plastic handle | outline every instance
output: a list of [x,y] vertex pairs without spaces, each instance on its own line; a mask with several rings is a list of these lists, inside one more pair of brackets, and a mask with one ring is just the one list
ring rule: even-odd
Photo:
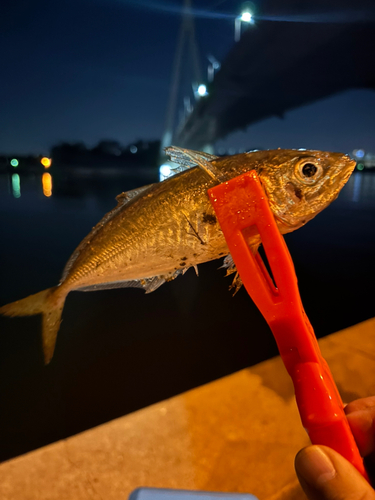
[[[308,433],[312,443],[329,446],[338,452],[354,465],[361,474],[368,480],[367,473],[344,412],[342,401],[328,366],[322,355],[312,327],[303,308],[298,288],[296,275],[291,257],[284,240],[278,228],[259,179],[255,171],[251,171],[208,190],[209,197],[216,214],[231,254],[247,291],[267,321],[273,333],[286,368],[293,381],[296,399],[302,423]],[[248,244],[248,240],[255,235],[260,235],[275,282],[275,286],[259,254],[254,256]]]

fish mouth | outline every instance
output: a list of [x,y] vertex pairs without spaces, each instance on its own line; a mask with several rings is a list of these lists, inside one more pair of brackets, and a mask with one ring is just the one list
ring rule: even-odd
[[332,178],[336,178],[334,182],[339,184],[342,188],[346,184],[353,171],[356,166],[356,161],[352,159],[349,155],[344,154],[333,153],[336,157],[336,166],[335,173]]
[[344,163],[343,161],[342,167],[345,171],[342,179],[344,184],[347,182],[353,171],[356,166],[357,162],[349,157],[350,156],[345,156]]
[[345,155],[344,159],[344,163],[346,167],[352,171],[355,167],[357,163],[356,160],[354,160],[347,155]]

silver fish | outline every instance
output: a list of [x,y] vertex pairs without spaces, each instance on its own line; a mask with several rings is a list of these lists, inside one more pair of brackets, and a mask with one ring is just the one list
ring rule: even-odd
[[[305,224],[326,207],[335,199],[353,171],[356,163],[346,155],[319,151],[285,150],[258,151],[220,158],[208,154],[171,147],[166,150],[171,159],[187,169],[164,181],[121,194],[117,197],[118,205],[99,222],[77,248],[66,265],[60,283],[56,286],[0,308],[0,313],[7,316],[24,316],[42,314],[42,333],[44,356],[47,364],[52,358],[66,296],[72,290],[86,291],[125,287],[142,287],[147,293],[156,290],[159,286],[181,274],[191,267],[227,255],[228,249],[207,194],[209,188],[253,169],[257,171],[280,230],[284,234],[295,230]],[[229,255],[223,262],[229,273],[236,271]],[[261,241],[255,235],[248,243],[255,251]],[[237,276],[235,287],[241,283]]]

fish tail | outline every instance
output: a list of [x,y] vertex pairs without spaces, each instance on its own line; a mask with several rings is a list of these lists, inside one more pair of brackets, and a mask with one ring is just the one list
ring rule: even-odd
[[61,316],[65,300],[65,295],[62,301],[55,294],[57,287],[53,287],[9,304],[0,307],[0,314],[11,317],[24,316],[29,316],[42,314],[42,340],[45,364],[48,364],[51,360],[54,352],[58,330],[61,322]]

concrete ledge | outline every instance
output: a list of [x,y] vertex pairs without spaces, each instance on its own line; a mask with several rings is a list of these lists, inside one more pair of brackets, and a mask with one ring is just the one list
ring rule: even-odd
[[[131,491],[140,486],[254,493],[261,499],[279,500],[303,498],[303,494],[296,481],[293,464],[295,455],[300,448],[308,444],[308,439],[301,425],[294,399],[292,383],[278,357],[92,429],[78,435],[0,464],[0,496],[2,500],[114,500],[125,499]],[[375,394],[375,318],[322,339],[320,344],[323,354],[330,366],[344,401]]]

